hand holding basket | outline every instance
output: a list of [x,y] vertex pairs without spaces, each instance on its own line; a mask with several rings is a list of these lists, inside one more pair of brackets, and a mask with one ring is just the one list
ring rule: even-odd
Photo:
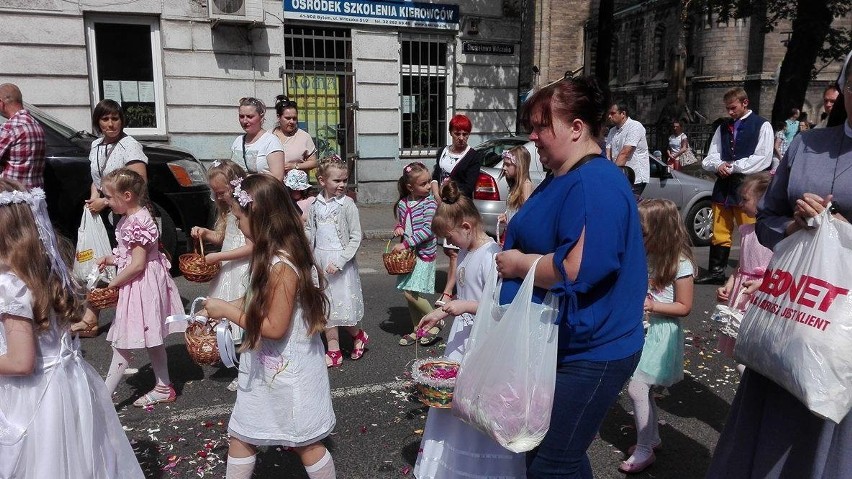
[[179,269],[188,281],[202,283],[209,282],[219,272],[220,266],[218,263],[212,264],[208,264],[205,259],[203,240],[199,237],[196,242],[194,252],[184,254],[179,257]]
[[385,267],[390,275],[399,275],[411,273],[414,269],[416,261],[416,255],[413,250],[409,249],[398,251],[390,251],[390,244],[393,239],[389,239],[386,246],[386,251],[382,256]]

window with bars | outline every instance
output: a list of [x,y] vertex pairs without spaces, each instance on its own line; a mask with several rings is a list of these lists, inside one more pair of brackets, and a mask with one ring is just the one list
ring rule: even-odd
[[449,99],[452,90],[450,79],[453,49],[445,37],[402,37],[401,42],[401,96],[400,101],[401,123],[401,145],[403,150],[430,149],[441,147],[446,144]]

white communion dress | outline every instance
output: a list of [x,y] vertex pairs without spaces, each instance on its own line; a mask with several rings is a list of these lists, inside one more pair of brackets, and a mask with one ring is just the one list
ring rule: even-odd
[[[144,476],[119,420],[102,378],[82,357],[78,342],[66,327],[60,327],[52,312],[47,330],[37,333],[35,366],[32,374],[25,376],[0,376],[0,478],[53,479],[140,479]],[[10,316],[32,319],[32,295],[25,283],[5,267],[0,266],[0,324]],[[0,356],[8,352],[4,324],[0,329]]]
[[[248,276],[250,257],[237,260],[222,261],[219,272],[211,284],[210,297],[218,298],[227,301],[237,300],[243,297],[247,288],[249,280]],[[245,245],[246,241],[245,237],[238,227],[236,216],[229,212],[226,216],[226,223],[221,251],[229,251]],[[235,342],[240,342],[243,334],[243,329],[231,322],[232,335]]]

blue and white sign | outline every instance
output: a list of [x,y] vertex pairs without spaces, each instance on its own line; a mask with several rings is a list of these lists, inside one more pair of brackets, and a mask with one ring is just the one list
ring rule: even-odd
[[365,24],[388,26],[400,26],[434,28],[459,30],[459,5],[440,4],[395,0],[283,0],[284,19]]

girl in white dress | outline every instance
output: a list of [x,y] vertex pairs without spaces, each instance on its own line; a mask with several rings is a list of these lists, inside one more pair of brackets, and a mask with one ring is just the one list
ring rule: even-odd
[[[440,204],[433,220],[433,230],[460,248],[457,270],[458,297],[423,317],[417,329],[424,332],[450,316],[455,316],[446,344],[444,357],[461,363],[466,351],[467,342],[472,329],[474,316],[496,253],[500,251],[499,246],[484,232],[480,215],[469,199],[460,193],[455,183],[451,181],[442,186]],[[452,415],[451,410],[434,408],[429,411],[414,472],[416,479],[454,478],[458,477],[490,479],[501,478],[526,478],[525,455],[510,452],[489,437]]]
[[0,477],[33,479],[120,478],[144,478],[100,375],[83,359],[77,338],[72,338],[69,326],[80,318],[83,305],[77,300],[76,287],[66,266],[61,260],[48,216],[43,191],[37,188],[28,193],[17,183],[0,179],[0,255]]
[[317,266],[325,272],[328,282],[326,294],[330,304],[329,316],[325,331],[328,348],[326,354],[327,367],[339,367],[342,363],[343,357],[340,349],[338,328],[342,327],[353,337],[353,349],[349,358],[359,360],[364,354],[369,338],[364,330],[357,327],[364,314],[364,306],[359,273],[355,257],[362,240],[362,235],[358,211],[354,201],[345,194],[349,175],[346,162],[336,155],[322,160],[318,167],[317,175],[321,188],[320,193],[310,207],[305,229]]
[[319,334],[325,326],[328,304],[322,289],[323,275],[316,267],[298,214],[282,182],[267,175],[251,175],[233,189],[237,204],[233,209],[240,229],[254,244],[250,269],[250,281],[245,299],[231,302],[213,298],[205,301],[206,317],[227,318],[245,329],[239,368],[237,399],[228,426],[230,438],[226,474],[226,479],[248,479],[255,468],[256,446],[275,445],[288,447],[298,454],[310,479],[332,479],[336,477],[333,459],[321,442],[334,428],[335,420],[323,347]]
[[[247,240],[236,224],[236,218],[230,208],[235,204],[232,181],[240,181],[247,175],[242,167],[231,161],[214,161],[207,173],[208,181],[218,212],[218,216],[214,230],[198,226],[193,227],[191,231],[192,237],[221,247],[220,251],[206,254],[205,261],[210,264],[221,263],[219,272],[211,283],[209,296],[231,301],[242,298],[245,294],[248,279],[247,275],[252,248],[252,242]],[[231,323],[231,332],[235,345],[242,341],[243,330],[238,325]],[[237,379],[228,384],[228,390],[236,391]]]

